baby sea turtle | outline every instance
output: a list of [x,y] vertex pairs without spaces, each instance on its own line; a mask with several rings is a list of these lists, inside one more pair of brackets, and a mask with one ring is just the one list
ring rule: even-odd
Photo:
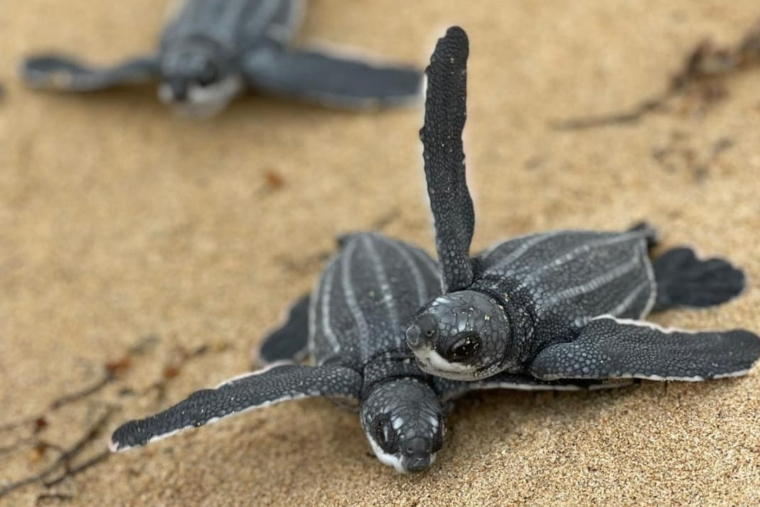
[[[542,390],[567,390],[624,385],[590,381],[544,382],[527,376],[504,374],[479,382],[460,382],[427,375],[417,366],[413,355],[404,342],[404,331],[418,308],[440,293],[440,274],[434,261],[423,251],[409,244],[374,233],[359,233],[342,238],[340,254],[327,263],[320,280],[311,294],[303,297],[293,306],[285,324],[265,338],[259,352],[261,363],[271,363],[264,369],[234,378],[213,389],[200,390],[178,404],[152,417],[124,424],[112,435],[111,450],[119,451],[142,445],[177,433],[182,430],[211,423],[225,417],[289,400],[322,396],[359,402],[362,427],[377,457],[400,472],[420,472],[430,467],[443,443],[443,420],[451,400],[471,390],[499,388]],[[316,366],[282,363],[310,354]]]
[[464,30],[453,28],[448,33],[448,52],[435,55],[443,60],[429,69],[425,124],[421,132],[428,192],[435,224],[437,253],[442,270],[443,294],[428,303],[407,331],[407,342],[424,371],[453,379],[472,381],[503,372],[525,374],[541,380],[630,378],[695,381],[745,375],[760,355],[760,338],[745,330],[694,333],[663,328],[640,321],[651,311],[679,307],[701,308],[721,304],[738,295],[744,288],[744,274],[723,259],[698,260],[691,248],[676,248],[651,262],[648,249],[655,241],[655,232],[645,224],[625,232],[559,231],[535,234],[505,241],[470,259],[469,250],[474,227],[473,205],[466,183],[462,137],[466,116],[466,68],[469,41]]
[[413,100],[420,92],[421,73],[409,67],[384,65],[322,50],[290,48],[290,44],[300,24],[306,0],[181,0],[173,10],[161,39],[157,53],[133,58],[111,67],[94,68],[62,55],[42,55],[26,59],[21,66],[21,76],[30,87],[71,92],[89,92],[125,85],[162,80],[159,95],[162,101],[176,105],[183,111],[193,115],[211,115],[221,110],[245,88],[300,98],[327,105],[352,108],[396,105]]

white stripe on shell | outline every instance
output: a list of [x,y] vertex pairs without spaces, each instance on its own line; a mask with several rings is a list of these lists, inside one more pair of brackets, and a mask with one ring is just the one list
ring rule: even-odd
[[367,349],[370,338],[368,325],[359,304],[351,282],[351,259],[357,244],[355,241],[350,241],[346,247],[341,259],[341,282],[346,298],[346,302],[350,312],[357,326],[359,333],[358,342],[362,357],[366,357],[368,353]]
[[283,25],[273,24],[266,30],[265,35],[282,43],[286,44],[292,40],[296,31],[300,28],[305,17],[306,5],[306,0],[290,0],[290,10],[288,16]]
[[[610,246],[634,239],[638,240],[642,240],[638,231],[615,235],[586,243],[580,246],[575,248],[543,265],[533,269],[529,275],[525,277],[519,287],[522,288],[531,285],[533,281],[539,280],[541,276],[550,269],[558,267],[568,263],[575,259],[580,255],[588,252],[595,248],[605,246]],[[508,276],[507,272],[504,276]]]
[[[248,21],[249,25],[246,28],[253,31],[255,33],[261,33],[267,25],[271,24],[272,20],[281,0],[263,0],[258,9],[254,12],[248,15]],[[233,11],[234,17],[233,22],[240,17],[240,13]],[[246,2],[241,2],[245,8]]]
[[[380,287],[383,302],[388,312],[393,331],[398,331],[400,327],[399,315],[385,269],[374,245],[369,237],[365,235],[366,236],[362,236],[362,241],[367,250],[372,262],[372,266],[375,277]],[[393,333],[397,348],[401,348],[403,345],[400,332]]]
[[641,256],[639,252],[636,252],[630,261],[620,265],[608,272],[598,276],[582,284],[562,290],[558,292],[548,299],[546,304],[541,306],[540,310],[544,312],[563,301],[577,297],[591,292],[611,283],[621,277],[636,269],[641,263]]
[[412,258],[407,249],[402,247],[395,242],[379,235],[376,237],[396,251],[402,258],[410,271],[415,282],[415,287],[417,291],[419,305],[422,306],[429,299],[426,291],[426,287],[419,268]]
[[332,287],[334,279],[334,273],[337,259],[333,259],[326,269],[320,289],[322,290],[321,305],[321,319],[323,332],[329,343],[334,353],[340,352],[341,348],[340,343],[335,334],[330,321],[330,304]]
[[618,305],[614,309],[610,311],[610,315],[617,317],[624,313],[636,300],[644,290],[648,287],[648,283],[645,282],[641,284]]
[[651,260],[648,257],[648,248],[645,242],[642,245],[647,277],[650,287],[650,294],[646,304],[638,318],[645,318],[652,310],[656,303],[657,295],[657,284],[653,267]]
[[[557,236],[562,233],[566,233],[571,231],[553,231],[548,233],[538,234],[531,238],[530,235],[525,237],[525,242],[513,251],[503,259],[499,260],[496,265],[488,269],[499,269],[506,266],[522,257],[524,255],[530,250],[544,241]],[[487,251],[486,257],[501,246],[503,243],[490,247]],[[509,241],[519,240],[519,237]]]
[[439,266],[423,251],[417,248],[412,247],[411,250],[414,255],[437,279],[441,277]]

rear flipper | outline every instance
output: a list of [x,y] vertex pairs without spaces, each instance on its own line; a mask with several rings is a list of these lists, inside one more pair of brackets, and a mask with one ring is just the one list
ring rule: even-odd
[[306,294],[299,299],[290,309],[284,323],[265,337],[258,348],[254,350],[253,367],[254,369],[278,362],[288,361],[299,362],[305,359],[308,353],[308,321],[310,294]]
[[727,260],[716,258],[704,260],[698,259],[692,249],[685,247],[680,247],[671,250],[655,260],[653,264],[657,289],[657,299],[653,311],[660,311],[677,307],[705,308],[722,304],[739,295],[745,287],[745,277],[742,271],[734,267]]
[[659,380],[699,381],[746,375],[760,356],[760,337],[746,330],[733,330],[722,332],[689,332],[665,329],[647,323],[609,317],[601,317],[591,321],[581,332],[580,336],[573,342],[552,345],[540,352],[529,367],[529,372],[541,380],[635,378]]

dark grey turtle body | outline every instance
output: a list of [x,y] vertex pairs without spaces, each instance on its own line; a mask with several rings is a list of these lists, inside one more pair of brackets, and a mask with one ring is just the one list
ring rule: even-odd
[[694,333],[661,329],[641,321],[652,309],[663,310],[676,307],[706,307],[723,303],[743,292],[745,275],[723,259],[698,260],[690,248],[677,248],[652,261],[648,249],[656,242],[655,232],[644,224],[625,232],[559,231],[527,236],[500,243],[471,259],[469,251],[474,229],[474,210],[466,183],[462,133],[466,118],[466,63],[470,46],[463,30],[451,28],[445,42],[445,49],[427,70],[428,82],[425,124],[421,132],[429,197],[435,222],[438,256],[441,263],[443,293],[421,310],[407,331],[407,341],[417,357],[421,368],[431,374],[467,381],[482,379],[501,372],[530,375],[543,380],[581,378],[588,379],[635,378],[687,380],[695,381],[746,374],[760,355],[760,338],[746,330]]
[[379,65],[317,50],[291,48],[290,44],[300,24],[306,0],[180,0],[173,9],[161,38],[157,53],[131,59],[109,68],[94,68],[69,57],[53,54],[28,58],[22,63],[21,76],[28,85],[35,88],[74,92],[98,91],[116,86],[162,80],[159,92],[161,99],[192,115],[211,115],[224,108],[234,97],[247,88],[305,99],[327,105],[352,108],[395,105],[417,98],[422,74],[409,67]]
[[[348,399],[359,403],[362,427],[377,457],[400,472],[420,472],[430,467],[443,443],[444,418],[449,402],[470,390],[499,388],[541,390],[575,390],[585,388],[619,387],[627,384],[590,381],[545,382],[527,376],[503,374],[481,382],[459,382],[431,376],[420,370],[404,341],[404,330],[420,306],[440,293],[439,272],[434,262],[426,253],[406,243],[376,234],[353,234],[342,239],[340,254],[329,262],[311,295],[300,299],[292,308],[285,323],[265,339],[259,352],[261,363],[271,363],[262,370],[231,379],[215,389],[198,391],[182,402],[152,417],[126,423],[112,435],[112,450],[124,450],[229,416],[284,401],[316,396]],[[315,366],[282,363],[300,357],[305,347]]]

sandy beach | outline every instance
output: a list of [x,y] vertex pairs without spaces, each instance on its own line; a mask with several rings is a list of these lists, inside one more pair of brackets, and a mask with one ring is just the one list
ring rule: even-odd
[[[63,468],[0,498],[0,505],[131,506],[524,506],[755,506],[760,502],[760,367],[746,378],[697,384],[647,382],[619,391],[564,394],[493,391],[464,397],[448,420],[446,442],[432,470],[420,476],[401,476],[375,459],[355,415],[322,400],[306,400],[257,411],[126,453],[105,455],[109,433],[127,419],[143,417],[249,368],[252,349],[294,299],[312,287],[339,233],[376,228],[434,250],[417,132],[423,120],[421,107],[361,115],[255,95],[244,97],[214,119],[190,122],[160,104],[153,86],[80,96],[53,95],[25,90],[14,74],[20,55],[54,48],[102,63],[153,50],[168,1],[2,0],[0,26],[0,224],[0,487],[41,472],[82,441],[71,461],[72,476],[59,481]],[[474,250],[506,237],[557,228],[622,229],[645,218],[661,231],[663,247],[692,243],[704,255],[727,257],[746,270],[751,285],[740,299],[707,311],[670,311],[650,318],[661,325],[700,329],[746,328],[760,333],[760,86],[760,68],[727,77],[715,101],[687,93],[635,121],[587,129],[558,130],[554,125],[564,119],[620,111],[663,92],[690,52],[705,38],[731,46],[760,19],[760,4],[751,0],[654,1],[418,0],[312,0],[298,44],[326,40],[423,67],[437,38],[452,24],[462,25],[470,34],[469,109],[465,146],[477,217]]]

